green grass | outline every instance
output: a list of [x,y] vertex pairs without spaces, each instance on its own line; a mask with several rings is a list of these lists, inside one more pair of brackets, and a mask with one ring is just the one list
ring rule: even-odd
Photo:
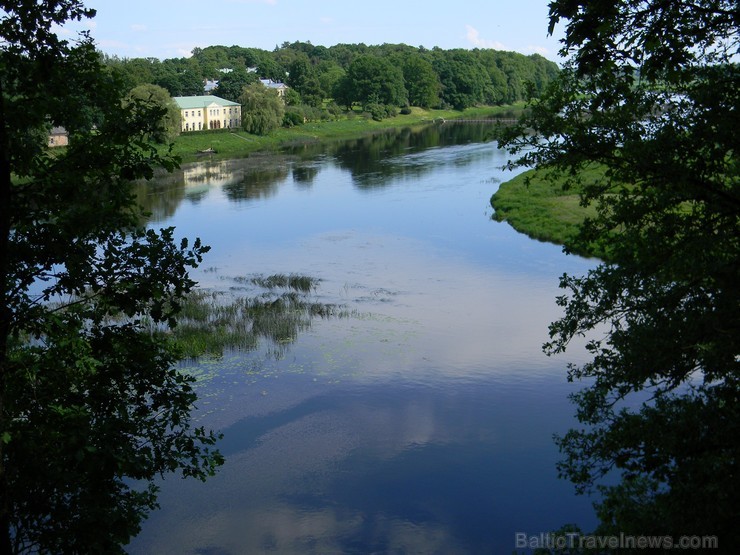
[[[214,158],[223,159],[245,157],[256,151],[275,149],[285,145],[304,142],[313,142],[346,138],[354,138],[381,130],[425,124],[440,118],[448,119],[496,117],[513,117],[523,111],[524,105],[520,103],[515,105],[479,107],[470,108],[463,111],[445,110],[427,110],[413,107],[410,114],[388,118],[378,122],[356,113],[335,121],[313,122],[291,128],[281,128],[266,136],[252,135],[240,130],[233,132],[228,130],[193,132],[180,135],[174,141],[172,153],[180,157],[183,163]],[[215,150],[217,154],[201,155],[197,152],[209,149]]]
[[[593,206],[584,207],[580,203],[579,191],[574,189],[564,190],[564,180],[543,177],[545,173],[535,170],[530,170],[501,185],[491,199],[491,204],[495,211],[494,220],[507,222],[515,229],[535,239],[560,244],[565,244],[575,237],[581,224],[585,218],[597,214]],[[582,181],[597,181],[604,177],[603,168],[594,168],[581,173]]]

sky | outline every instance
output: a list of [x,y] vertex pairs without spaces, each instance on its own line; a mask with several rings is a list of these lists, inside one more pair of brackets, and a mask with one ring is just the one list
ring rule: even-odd
[[449,0],[445,1],[373,0],[366,1],[338,0],[85,0],[85,6],[98,10],[95,19],[67,25],[61,32],[72,37],[80,30],[89,30],[99,49],[107,54],[126,58],[151,57],[159,59],[189,57],[194,48],[218,45],[252,47],[270,51],[285,42],[301,41],[328,47],[340,43],[366,44],[401,43],[429,48],[490,48],[530,54],[537,53],[558,62],[559,30],[552,37],[548,36],[547,0]]

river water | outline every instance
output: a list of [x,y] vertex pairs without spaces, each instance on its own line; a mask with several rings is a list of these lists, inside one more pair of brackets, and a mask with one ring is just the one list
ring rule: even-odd
[[199,163],[142,190],[140,198],[152,212],[152,226],[176,226],[178,236],[200,237],[213,248],[194,275],[204,289],[236,291],[243,276],[296,273],[322,280],[310,297],[316,302],[342,305],[350,316],[318,319],[279,349],[265,341],[253,351],[225,350],[222,356],[208,357],[191,366],[200,374],[197,423],[222,431],[226,463],[215,477],[203,483],[170,476],[161,482],[160,509],[153,513],[129,548],[130,553],[227,555],[249,553],[513,553],[517,533],[534,536],[576,521],[585,530],[595,525],[590,498],[576,497],[570,484],[557,478],[555,464],[559,456],[551,438],[575,424],[567,395],[577,387],[566,382],[565,365],[585,357],[577,347],[560,358],[547,358],[541,350],[550,323],[560,315],[555,303],[559,275],[585,273],[594,262],[564,255],[558,246],[536,242],[491,219],[490,196],[512,173],[501,169],[508,157],[489,138],[486,125],[446,124],[419,130],[405,130],[326,146],[310,145],[241,160]]

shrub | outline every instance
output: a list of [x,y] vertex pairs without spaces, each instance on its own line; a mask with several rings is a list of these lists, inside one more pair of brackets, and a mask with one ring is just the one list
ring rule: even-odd
[[295,107],[291,107],[291,109],[284,114],[283,121],[283,127],[292,127],[302,125],[304,122],[304,117],[302,111],[301,111]]

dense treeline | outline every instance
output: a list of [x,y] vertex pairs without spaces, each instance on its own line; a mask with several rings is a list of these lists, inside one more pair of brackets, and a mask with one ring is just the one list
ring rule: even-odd
[[406,106],[462,109],[475,105],[498,105],[516,102],[533,93],[537,97],[559,72],[558,65],[537,54],[526,56],[518,53],[481,49],[428,49],[400,44],[369,46],[362,44],[342,44],[326,47],[303,42],[285,43],[272,51],[236,46],[214,46],[194,49],[192,57],[160,60],[153,58],[122,59],[104,56],[105,64],[121,74],[130,88],[145,84],[154,84],[167,89],[172,96],[203,94],[203,85],[206,80],[219,80],[218,95],[236,101],[245,87],[260,78],[284,82],[291,88],[286,100],[288,106],[301,106],[314,109],[325,108],[329,99],[335,101],[334,108],[360,106],[380,118]]

